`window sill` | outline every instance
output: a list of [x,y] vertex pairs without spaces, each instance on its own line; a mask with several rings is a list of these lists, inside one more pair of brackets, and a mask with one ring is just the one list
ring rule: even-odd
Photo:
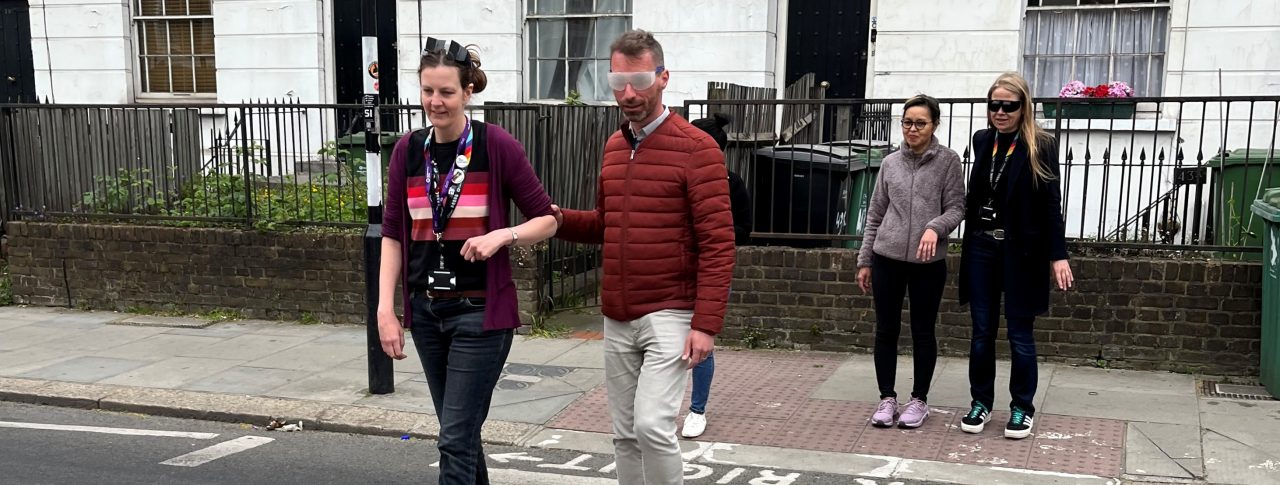
[[206,94],[185,96],[181,95],[149,94],[140,94],[135,97],[135,103],[140,104],[173,105],[208,104],[216,104],[218,101],[216,95],[210,95]]

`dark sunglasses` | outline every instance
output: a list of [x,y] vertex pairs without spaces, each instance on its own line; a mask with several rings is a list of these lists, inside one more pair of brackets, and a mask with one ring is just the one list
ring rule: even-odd
[[1002,111],[1006,113],[1013,113],[1019,111],[1021,108],[1021,101],[994,100],[988,100],[988,110],[993,113],[995,112]]
[[445,57],[452,60],[457,63],[465,65],[470,64],[470,55],[469,51],[455,41],[449,41],[428,37],[423,50],[423,54],[434,52],[440,53]]

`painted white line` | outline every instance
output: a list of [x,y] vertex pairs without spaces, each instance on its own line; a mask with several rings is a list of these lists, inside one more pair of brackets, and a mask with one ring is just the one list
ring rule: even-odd
[[256,436],[245,436],[224,442],[159,463],[165,465],[187,467],[195,467],[237,453],[251,449],[274,441],[275,439]]
[[0,428],[12,428],[57,431],[85,432],[94,433],[136,436],[184,438],[206,440],[216,438],[219,434],[211,433],[183,432],[101,427],[15,422],[0,421]]
[[496,483],[508,483],[526,485],[618,485],[616,479],[565,475],[507,469],[490,468],[488,471],[491,482]]

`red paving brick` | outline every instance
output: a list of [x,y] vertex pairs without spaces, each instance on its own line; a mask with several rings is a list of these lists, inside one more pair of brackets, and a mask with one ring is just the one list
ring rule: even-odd
[[[708,408],[708,429],[698,440],[812,450],[842,452],[1112,477],[1120,476],[1123,470],[1125,421],[1038,414],[1034,437],[1023,440],[1003,439],[1003,425],[1008,419],[1008,411],[996,411],[983,434],[969,435],[958,429],[964,409],[933,407],[924,427],[914,430],[874,428],[866,424],[877,403],[808,398],[834,371],[844,359],[836,355],[796,354],[719,351],[716,355],[717,367]],[[551,427],[601,433],[612,433],[605,389],[602,384],[571,404],[547,425]],[[684,404],[687,410],[689,393],[686,389]]]
[[1031,440],[1011,440],[1003,437],[1003,426],[993,426],[989,424],[982,434],[969,434],[958,430],[947,433],[938,456],[939,461],[1004,467],[1025,468],[1032,445]]

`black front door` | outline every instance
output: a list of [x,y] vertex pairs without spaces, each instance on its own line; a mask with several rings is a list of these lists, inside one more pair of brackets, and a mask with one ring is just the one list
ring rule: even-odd
[[[379,94],[383,103],[399,103],[397,57],[396,0],[342,0],[333,2],[336,101],[340,104],[360,105],[362,101],[365,68],[362,64],[362,36],[375,35],[379,38],[378,47]],[[340,110],[337,115],[337,127],[341,135],[353,129],[360,132],[364,125],[355,122],[360,114],[358,110]],[[387,132],[398,132],[397,119],[393,112],[382,117],[382,131]]]
[[29,11],[27,0],[0,0],[0,102],[36,102],[36,95],[34,81],[34,69],[31,42]]
[[816,83],[829,82],[826,98],[861,98],[865,96],[870,15],[870,0],[794,0],[789,2],[786,71],[786,82],[789,86],[806,73],[812,72],[816,74]]

